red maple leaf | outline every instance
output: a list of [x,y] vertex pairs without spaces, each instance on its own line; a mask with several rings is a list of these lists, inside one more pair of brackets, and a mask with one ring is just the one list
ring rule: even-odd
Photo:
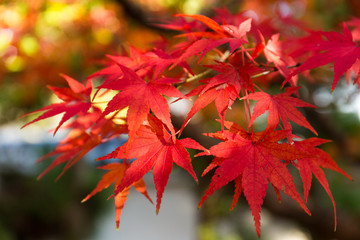
[[352,34],[353,40],[356,41],[360,40],[360,19],[356,17],[352,16],[354,17],[351,17],[351,20],[346,22],[347,25],[351,27],[353,27],[352,32],[351,30]]
[[174,136],[175,132],[170,117],[170,109],[167,100],[161,95],[165,95],[171,97],[186,98],[182,93],[173,86],[171,84],[181,81],[176,79],[168,78],[151,79],[147,81],[139,77],[135,72],[128,68],[119,64],[118,63],[119,70],[122,74],[121,78],[103,84],[98,88],[104,88],[121,91],[109,101],[106,108],[103,113],[104,116],[114,111],[120,110],[129,107],[127,113],[127,121],[128,125],[130,142],[131,142],[137,131],[151,110],[157,118],[159,118],[167,127]]
[[[134,47],[130,46],[129,56],[117,56],[107,55],[108,58],[111,59],[111,63],[106,67],[88,77],[89,79],[100,76],[105,76],[105,82],[110,82],[117,79],[122,76],[123,72],[119,71],[119,64],[128,68],[135,72],[138,76],[143,77],[153,74],[153,78],[157,78],[168,66],[177,60],[177,56],[173,54],[168,54],[160,49],[154,49],[151,51],[146,51],[140,50]],[[189,67],[184,63],[180,63],[180,65],[190,71],[191,71]]]
[[291,125],[289,121],[291,120],[299,125],[307,128],[317,135],[317,133],[308,122],[299,110],[296,109],[296,107],[316,107],[303,101],[298,98],[293,97],[289,96],[296,93],[299,87],[287,87],[284,93],[273,95],[263,92],[251,93],[241,99],[249,99],[253,100],[258,101],[254,107],[253,114],[248,125],[251,127],[256,119],[266,111],[270,112],[269,113],[267,124],[267,129],[270,131],[275,129],[279,124],[281,118],[284,128],[288,134],[288,138],[289,142],[292,142],[292,129]]
[[57,179],[58,179],[62,176],[64,172],[77,162],[84,156],[93,148],[101,143],[101,140],[99,136],[88,134],[86,131],[78,129],[73,129],[67,136],[66,138],[59,142],[56,148],[51,152],[38,159],[37,162],[39,162],[50,157],[58,155],[52,162],[38,177],[38,179],[42,178],[43,176],[55,167],[61,164],[66,163],[64,169]]
[[215,191],[226,185],[231,181],[235,180],[235,193],[232,208],[233,208],[242,191],[243,192],[253,214],[257,234],[260,236],[260,211],[269,181],[277,191],[283,189],[285,193],[291,197],[310,215],[310,213],[296,189],[293,179],[286,166],[286,162],[294,160],[305,155],[290,144],[278,142],[286,136],[285,131],[276,131],[269,133],[263,138],[262,133],[250,134],[245,134],[241,127],[233,124],[228,131],[222,132],[226,140],[210,148],[210,154],[215,156],[215,165],[218,165],[208,189],[205,193],[199,204],[199,208],[207,198]]
[[[115,190],[121,182],[124,176],[125,171],[129,168],[130,164],[126,163],[110,163],[106,165],[98,168],[108,170],[110,171],[104,174],[102,178],[97,185],[95,189],[82,200],[82,203],[86,201],[94,195],[104,189],[108,188],[111,184],[115,183]],[[115,204],[116,220],[116,224],[117,230],[119,229],[120,219],[121,213],[128,196],[130,190],[130,186],[119,192],[114,196]],[[152,201],[147,192],[146,189],[145,183],[142,178],[131,185],[137,190],[137,191],[141,193],[152,203]]]
[[116,187],[115,194],[122,191],[141,178],[152,169],[153,173],[154,181],[157,192],[157,200],[156,211],[159,211],[162,196],[170,174],[172,170],[173,162],[185,170],[197,181],[197,178],[191,164],[191,160],[186,148],[198,149],[205,151],[207,150],[194,140],[189,138],[181,139],[173,139],[161,121],[149,114],[148,120],[148,124],[141,126],[129,149],[126,143],[107,156],[100,158],[101,160],[113,158],[124,159],[135,159],[131,164],[128,170],[126,171],[121,183]]
[[141,74],[146,73],[145,68],[146,67],[150,57],[153,54],[150,52],[146,52],[130,45],[129,50],[129,56],[124,56],[120,55],[120,56],[107,55],[108,58],[111,59],[111,64],[103,69],[100,70],[92,74],[88,77],[89,79],[94,78],[100,76],[106,76],[106,81],[113,80],[121,76],[121,72],[116,64],[120,64],[136,72],[141,75]]
[[172,66],[173,67],[184,61],[188,58],[195,55],[200,54],[203,56],[208,52],[213,49],[223,44],[228,43],[230,47],[230,52],[234,52],[238,48],[242,46],[242,44],[247,43],[244,39],[251,28],[251,19],[248,19],[242,22],[238,27],[231,25],[220,25],[213,20],[205,16],[199,15],[193,15],[179,14],[176,16],[184,16],[193,18],[202,22],[215,32],[192,32],[179,35],[178,37],[183,36],[187,36],[191,38],[200,37],[204,39],[194,39],[194,42],[190,45],[186,45],[184,49],[184,53],[176,60]]
[[316,148],[317,146],[330,141],[326,140],[317,138],[311,138],[301,141],[294,141],[294,146],[301,151],[305,152],[309,154],[307,157],[298,159],[297,161],[292,163],[299,169],[301,178],[303,183],[304,193],[304,198],[307,202],[308,195],[311,187],[312,177],[312,173],[316,177],[325,190],[329,196],[332,202],[334,208],[335,230],[336,228],[336,211],[335,202],[330,190],[327,180],[323,171],[321,168],[327,168],[338,172],[342,174],[351,180],[353,179],[337,165],[335,161],[331,158],[329,154],[318,148]]
[[[360,48],[357,43],[353,41],[352,34],[344,22],[343,27],[343,34],[335,32],[314,32],[314,41],[307,46],[302,46],[301,52],[311,51],[315,53],[309,58],[291,74],[292,76],[298,73],[311,69],[334,62],[334,77],[332,87],[331,89],[334,90],[337,83],[340,78],[345,72],[351,68],[360,57]],[[318,36],[320,34],[327,39],[319,38]]]
[[[229,34],[215,21],[214,20],[203,15],[197,15],[179,14],[174,15],[176,16],[185,17],[189,17],[197,20],[203,23],[209,28],[215,32],[212,33],[215,33],[213,36],[216,36],[215,34],[217,34],[219,35],[215,38],[217,38],[229,36]],[[202,36],[209,34],[212,34],[208,32],[193,32],[190,34],[194,34],[198,33]]]
[[194,103],[184,122],[180,131],[181,132],[191,119],[199,110],[203,108],[209,104],[213,101],[215,101],[215,105],[219,115],[222,128],[225,120],[225,114],[227,110],[239,96],[240,91],[243,90],[254,92],[253,82],[251,81],[249,72],[253,71],[253,68],[249,67],[237,67],[237,68],[230,64],[219,62],[217,65],[208,65],[208,67],[220,73],[219,74],[209,79],[204,80],[205,84],[198,87],[186,95],[187,97],[194,96],[199,96]]
[[178,31],[190,32],[194,30],[192,29],[200,30],[198,29],[206,28],[206,26],[205,26],[198,21],[194,20],[190,22],[181,17],[177,18],[175,18],[169,21],[165,21],[163,24],[155,24],[153,25],[158,26],[167,29]]
[[58,179],[72,166],[86,155],[91,150],[97,146],[112,139],[121,134],[127,133],[127,129],[126,125],[118,125],[113,122],[113,119],[106,119],[104,118],[100,121],[98,120],[101,113],[100,109],[94,108],[94,112],[81,115],[71,123],[65,127],[71,129],[66,138],[59,142],[59,143],[54,150],[36,161],[39,162],[53,156],[57,156],[52,162],[38,177],[38,179],[42,178],[47,173],[55,167],[61,164],[66,163],[63,170],[57,178]]
[[292,70],[288,67],[296,64],[295,60],[293,59],[289,56],[284,53],[284,48],[282,42],[279,41],[279,38],[280,34],[274,34],[265,46],[264,51],[265,56],[268,62],[273,62],[277,68],[280,74],[286,78],[291,77],[289,78],[291,78],[290,82],[292,86],[295,86],[297,82],[297,76],[292,76],[290,77],[291,71]]
[[54,131],[54,135],[62,125],[68,120],[72,117],[79,113],[86,113],[89,109],[91,107],[90,96],[92,89],[92,84],[89,79],[84,87],[81,83],[66,75],[62,75],[65,79],[70,87],[71,88],[57,88],[59,87],[48,86],[54,93],[57,97],[64,101],[63,103],[55,103],[32,112],[25,115],[24,116],[37,112],[47,111],[41,115],[37,118],[21,127],[23,128],[31,124],[40,120],[48,118],[63,113],[65,113]]
[[230,24],[226,25],[220,25],[215,21],[205,16],[201,15],[192,15],[182,14],[178,14],[174,16],[190,17],[197,20],[205,24],[209,28],[215,32],[207,32],[203,31],[199,32],[191,32],[180,36],[195,36],[208,37],[214,39],[218,39],[222,38],[228,40],[229,44],[234,46],[231,51],[232,51],[238,47],[237,44],[243,43],[243,41],[238,41],[242,38],[247,35],[245,34],[250,31],[252,19],[249,18],[241,22],[238,27]]

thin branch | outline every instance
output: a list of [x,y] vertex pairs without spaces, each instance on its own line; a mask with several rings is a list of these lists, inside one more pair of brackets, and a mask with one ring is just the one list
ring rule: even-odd
[[[258,67],[269,68],[272,70],[268,70],[255,75],[252,75],[251,77],[252,79],[266,75],[270,73],[279,71],[279,69],[275,66],[268,66],[260,63],[259,65],[258,63]],[[287,68],[289,69],[297,67],[298,67],[303,63],[297,63],[296,65],[288,66]]]

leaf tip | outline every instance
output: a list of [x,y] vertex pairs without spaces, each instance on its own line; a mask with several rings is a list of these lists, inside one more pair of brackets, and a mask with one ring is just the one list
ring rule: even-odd
[[198,208],[199,211],[201,207],[205,200],[206,199],[201,199],[200,203],[199,203],[197,208]]

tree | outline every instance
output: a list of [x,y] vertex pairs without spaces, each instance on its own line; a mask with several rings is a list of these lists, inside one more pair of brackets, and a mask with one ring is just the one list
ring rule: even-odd
[[[85,85],[68,76],[63,75],[70,88],[49,87],[62,102],[49,105],[35,111],[44,113],[24,126],[60,114],[64,114],[53,134],[61,128],[70,129],[69,134],[53,151],[44,157],[57,156],[50,166],[38,178],[56,166],[66,164],[59,177],[91,150],[97,146],[125,134],[129,136],[127,142],[97,160],[114,162],[104,164],[102,168],[108,170],[93,191],[83,201],[114,183],[114,195],[116,209],[117,227],[120,221],[121,210],[126,200],[130,187],[134,187],[152,202],[146,191],[143,175],[152,171],[157,192],[156,213],[160,210],[162,196],[174,163],[185,170],[197,181],[197,176],[191,164],[191,159],[187,149],[195,149],[201,151],[194,156],[214,156],[202,175],[215,169],[209,187],[200,201],[199,208],[215,191],[234,181],[234,195],[231,210],[243,193],[251,209],[257,234],[260,238],[260,214],[268,185],[273,188],[279,200],[281,191],[295,200],[304,211],[310,215],[306,204],[312,181],[312,174],[318,180],[331,199],[334,209],[334,229],[337,225],[335,202],[322,168],[334,170],[352,180],[320,146],[329,141],[313,135],[318,135],[300,108],[316,108],[300,98],[299,75],[302,79],[314,80],[311,70],[333,63],[334,78],[330,91],[334,91],[340,78],[345,75],[348,82],[358,84],[359,74],[358,19],[342,24],[342,32],[309,30],[304,24],[289,16],[279,18],[281,25],[276,26],[249,16],[246,12],[233,15],[221,8],[212,19],[202,15],[177,14],[173,21],[157,26],[184,32],[173,39],[167,39],[154,43],[154,47],[144,50],[131,46],[119,55],[107,55],[111,62],[103,69],[89,76]],[[219,141],[208,149],[190,137],[183,138],[182,134],[193,117],[208,105],[214,105],[219,119],[217,131],[205,135]],[[174,127],[169,105],[177,101],[187,101],[194,97],[193,105],[179,129]],[[292,166],[299,171],[303,187],[303,198],[300,194],[290,170]],[[297,126],[305,128],[312,137],[298,135]],[[105,109],[98,105],[103,96],[108,98]],[[101,79],[96,91],[93,86],[93,79]],[[265,123],[258,118],[265,113],[269,113]],[[228,112],[234,112],[230,118]],[[289,27],[295,31],[288,32]],[[355,75],[354,81],[350,74]],[[348,26],[353,26],[352,32]]]

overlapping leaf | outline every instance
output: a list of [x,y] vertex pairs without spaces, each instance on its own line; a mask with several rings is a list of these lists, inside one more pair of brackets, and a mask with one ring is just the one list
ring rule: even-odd
[[173,139],[166,129],[163,123],[153,116],[149,115],[148,120],[148,124],[141,126],[130,147],[126,144],[118,148],[112,153],[102,158],[100,160],[111,158],[135,159],[125,173],[121,183],[116,187],[115,194],[119,193],[139,180],[152,169],[153,173],[154,181],[157,192],[157,198],[156,211],[159,212],[162,197],[165,187],[167,184],[172,168],[174,162],[179,166],[184,169],[197,181],[197,178],[191,164],[191,160],[186,148],[198,149],[205,151],[207,150],[195,141],[189,138],[181,139]]
[[239,68],[235,68],[233,65],[219,62],[217,65],[209,65],[208,67],[220,73],[215,76],[206,80],[206,84],[201,85],[188,94],[186,96],[199,96],[194,103],[184,122],[180,131],[182,131],[191,119],[198,111],[206,106],[215,100],[215,105],[219,115],[222,128],[223,128],[225,118],[225,114],[227,110],[239,96],[241,90],[246,90],[250,92],[254,92],[254,88],[249,73],[252,69],[247,67]]
[[266,45],[264,49],[264,53],[266,58],[268,62],[273,62],[277,68],[280,74],[286,78],[290,78],[290,82],[292,86],[296,86],[297,82],[297,76],[291,76],[291,69],[289,68],[291,65],[295,65],[297,63],[292,58],[284,53],[284,48],[283,50],[282,42],[279,41],[279,34],[274,34],[271,38]]
[[49,87],[54,93],[57,97],[64,101],[63,103],[55,103],[30,113],[26,114],[27,115],[37,112],[41,112],[46,111],[41,115],[37,118],[30,122],[24,125],[22,128],[27,126],[40,120],[52,117],[59,114],[64,113],[64,114],[54,132],[54,135],[62,125],[68,120],[72,117],[79,113],[86,113],[89,109],[91,107],[90,96],[92,89],[92,83],[89,79],[84,87],[81,83],[66,75],[62,75],[65,79],[70,87],[71,88],[61,88],[49,86]]
[[[114,81],[123,76],[122,71],[119,71],[119,64],[134,71],[140,77],[144,78],[149,76],[155,78],[159,77],[166,68],[173,63],[178,60],[177,57],[178,57],[176,53],[167,53],[160,49],[154,49],[151,51],[146,51],[130,46],[129,56],[125,56],[121,55],[119,56],[107,55],[111,62],[107,67],[96,72],[88,77],[89,79],[101,76],[101,77],[105,77],[103,86],[106,86],[105,83]],[[185,68],[191,72],[190,68],[186,64],[182,62],[178,62],[180,66]]]
[[[100,110],[95,108],[93,113],[82,115],[66,127],[72,128],[65,139],[62,140],[53,151],[45,155],[36,161],[39,162],[53,156],[57,156],[52,162],[38,177],[38,180],[55,167],[65,163],[65,166],[62,172],[58,177],[59,178],[72,166],[88,153],[92,149],[101,144],[108,141],[121,134],[127,133],[127,129],[126,125],[117,125],[110,119],[103,119],[99,122],[98,119],[101,114]],[[95,124],[96,120],[99,123]]]
[[105,76],[105,81],[109,81],[117,79],[119,77],[121,77],[122,73],[119,69],[118,64],[120,64],[136,72],[141,75],[146,73],[146,67],[149,60],[152,54],[151,52],[146,52],[130,45],[129,50],[129,56],[122,56],[124,55],[117,56],[107,55],[108,58],[112,60],[110,65],[92,74],[88,77],[89,79],[100,76]]
[[254,219],[257,234],[260,236],[260,212],[266,192],[267,186],[269,182],[278,190],[282,190],[291,197],[309,214],[310,213],[296,189],[293,179],[286,166],[283,160],[292,161],[305,155],[294,146],[286,143],[279,143],[279,141],[285,137],[284,131],[275,131],[266,135],[266,137],[261,137],[262,133],[258,133],[254,135],[249,134],[245,138],[244,133],[240,126],[233,124],[229,130],[222,132],[226,140],[210,148],[210,154],[215,156],[216,165],[218,165],[208,189],[205,193],[199,204],[200,207],[206,199],[215,191],[226,185],[231,181],[235,181],[236,187],[232,209],[234,206],[242,191],[243,192],[252,212]]
[[256,119],[266,111],[270,112],[269,113],[267,124],[267,130],[274,130],[279,124],[281,118],[284,128],[288,134],[288,138],[289,142],[292,142],[292,127],[289,121],[291,120],[301,126],[305,127],[310,130],[314,133],[317,134],[316,132],[299,110],[296,109],[296,107],[316,107],[303,101],[298,98],[293,97],[289,96],[296,93],[299,87],[288,87],[284,93],[279,94],[275,95],[271,95],[265,92],[261,92],[251,93],[241,99],[249,99],[253,100],[258,101],[254,107],[253,114],[251,118],[249,123],[249,127],[253,125],[254,120]]
[[205,16],[199,15],[192,15],[180,14],[176,16],[184,16],[193,18],[202,22],[215,32],[192,32],[180,35],[180,36],[199,37],[204,39],[196,39],[191,45],[187,47],[182,55],[174,62],[173,66],[178,65],[179,63],[184,61],[191,56],[199,54],[203,56],[211,50],[223,44],[228,43],[230,47],[230,52],[234,52],[238,48],[242,46],[242,44],[247,43],[244,39],[246,35],[251,29],[251,19],[247,19],[238,26],[228,25],[220,25],[213,20]]
[[301,151],[309,153],[308,157],[298,159],[296,163],[294,161],[294,165],[298,167],[303,184],[304,192],[304,198],[307,202],[308,195],[311,187],[312,177],[312,173],[316,177],[325,190],[329,196],[332,202],[334,208],[335,230],[336,228],[336,211],[335,202],[330,190],[327,180],[323,171],[321,168],[326,168],[331,169],[338,172],[342,174],[351,180],[353,179],[337,165],[335,161],[331,158],[329,154],[318,148],[315,147],[329,141],[317,138],[311,138],[301,141],[294,141],[294,146]]
[[164,123],[174,136],[175,132],[171,122],[169,105],[166,99],[161,95],[165,95],[171,97],[183,98],[185,97],[181,92],[171,85],[171,84],[181,81],[176,79],[166,78],[153,79],[146,81],[138,76],[135,72],[128,68],[119,64],[118,63],[119,71],[122,73],[120,78],[108,83],[103,84],[100,88],[104,88],[121,91],[109,101],[106,108],[103,113],[104,116],[112,112],[120,110],[128,106],[127,116],[127,120],[129,131],[129,136],[132,141],[137,131],[151,110],[155,115],[158,118]]
[[343,74],[352,67],[355,63],[360,57],[360,48],[357,43],[353,41],[352,34],[344,22],[343,27],[343,32],[342,34],[335,32],[320,32],[321,35],[326,38],[325,41],[322,37],[319,41],[319,38],[316,36],[320,33],[315,33],[315,37],[314,40],[309,47],[303,45],[300,52],[307,51],[311,51],[315,53],[309,58],[291,74],[293,75],[311,69],[334,62],[334,77],[332,87],[331,89],[334,90],[338,81]]

